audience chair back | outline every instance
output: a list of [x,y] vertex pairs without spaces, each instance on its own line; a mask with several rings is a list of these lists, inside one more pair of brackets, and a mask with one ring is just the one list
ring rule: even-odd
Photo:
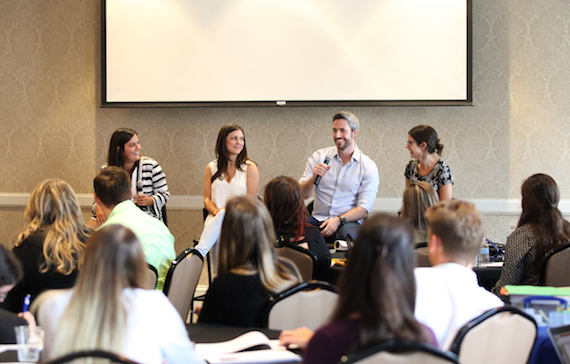
[[277,255],[291,260],[297,267],[301,275],[303,282],[309,282],[314,278],[317,261],[315,255],[308,250],[297,245],[287,242],[278,242],[275,250]]
[[444,352],[437,348],[431,345],[419,342],[404,340],[389,340],[378,344],[359,352],[342,357],[338,364],[350,364],[354,363],[363,364],[389,364],[393,363],[432,364],[440,364],[459,363],[456,354],[449,352]]
[[[451,351],[457,354],[462,364],[487,364],[491,361],[495,364],[507,363],[512,364],[522,364],[527,363],[537,335],[537,325],[533,318],[524,312],[511,306],[507,306],[491,310],[476,318],[462,327],[456,336],[450,348]],[[498,348],[490,353],[488,348]]]
[[549,286],[554,286],[559,287],[570,286],[570,263],[570,243],[566,243],[556,248],[547,254],[542,264],[540,274],[539,284]]
[[338,297],[335,287],[325,282],[315,281],[303,283],[281,293],[270,297],[267,318],[268,328],[278,330],[289,330],[305,326],[312,330],[316,330],[328,321],[337,302]]
[[167,273],[163,293],[167,296],[182,318],[186,324],[192,305],[193,297],[202,272],[203,262],[203,258],[200,253],[196,250],[189,248],[180,254],[172,263]]
[[45,364],[60,364],[72,362],[77,359],[92,358],[96,358],[107,359],[109,363],[132,364],[138,364],[138,362],[133,361],[123,356],[114,353],[101,350],[86,350],[84,351],[80,351],[68,354],[44,363]]
[[151,290],[155,289],[158,281],[158,274],[157,269],[153,266],[151,264],[147,263],[148,271],[148,284],[147,289]]
[[414,246],[414,253],[416,265],[416,267],[431,267],[432,265],[429,259],[429,256],[427,246],[427,242],[419,242],[421,243],[416,243]]

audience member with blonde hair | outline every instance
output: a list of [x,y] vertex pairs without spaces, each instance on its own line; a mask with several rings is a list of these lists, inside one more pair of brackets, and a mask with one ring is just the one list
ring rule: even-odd
[[50,179],[42,182],[34,189],[24,213],[27,221],[26,227],[19,235],[13,251],[16,256],[22,263],[24,271],[24,277],[7,296],[4,307],[13,312],[20,312],[26,294],[31,294],[32,301],[40,292],[48,289],[67,288],[73,286],[77,275],[77,263],[84,250],[84,243],[87,239],[90,232],[84,222],[76,195],[70,185],[63,180],[55,179]]
[[160,364],[166,362],[170,364],[203,363],[196,356],[184,325],[179,315],[163,292],[143,289],[148,273],[142,246],[134,233],[121,225],[110,224],[101,228],[89,239],[77,284],[70,290],[49,291],[40,296],[36,303],[38,307],[38,321],[46,332],[43,359],[50,359],[76,351],[99,349],[117,353],[137,362]]
[[472,203],[458,200],[445,200],[437,203],[429,208],[425,214],[429,226],[428,247],[429,258],[433,266],[428,268],[416,268],[415,273],[417,288],[415,315],[418,320],[432,329],[436,336],[438,344],[443,350],[447,350],[459,329],[466,323],[490,309],[502,306],[502,301],[492,293],[479,286],[476,274],[472,269],[473,262],[482,243],[483,233],[482,222],[479,214]]
[[439,201],[439,198],[433,187],[427,182],[417,181],[419,182],[411,182],[406,188],[404,192],[401,216],[406,220],[410,221],[415,230],[414,239],[414,243],[425,242],[427,241],[427,230],[428,226],[427,221],[424,215],[425,211],[432,205]]
[[226,206],[226,214],[223,222],[220,243],[218,276],[214,281],[207,293],[199,318],[199,322],[216,323],[235,326],[245,326],[260,327],[265,324],[263,315],[265,306],[269,295],[280,292],[300,282],[300,277],[298,271],[291,261],[276,257],[274,249],[275,235],[272,220],[264,204],[256,198],[248,196],[241,196],[230,200]]

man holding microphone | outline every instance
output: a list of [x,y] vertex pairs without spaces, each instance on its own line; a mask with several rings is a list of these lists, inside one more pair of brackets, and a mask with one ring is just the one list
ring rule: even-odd
[[315,190],[315,197],[313,213],[308,222],[320,228],[323,236],[327,237],[328,243],[337,239],[345,239],[347,235],[355,236],[364,218],[368,216],[378,192],[379,176],[376,164],[359,150],[355,142],[359,126],[359,120],[355,115],[347,111],[341,111],[333,116],[333,139],[335,143],[335,147],[319,149],[310,156],[306,165],[304,173],[299,182],[303,190],[305,198],[309,198]]

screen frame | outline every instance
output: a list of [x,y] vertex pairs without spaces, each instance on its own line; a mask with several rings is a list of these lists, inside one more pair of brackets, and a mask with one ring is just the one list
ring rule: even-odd
[[466,27],[467,42],[466,87],[466,99],[456,100],[338,100],[326,101],[328,100],[315,100],[311,101],[303,100],[271,101],[211,101],[205,102],[199,101],[167,102],[121,102],[107,101],[107,46],[106,41],[107,37],[106,20],[106,0],[101,0],[101,108],[145,108],[168,107],[282,107],[292,106],[294,107],[327,106],[473,106],[473,48],[472,33],[473,29],[472,18],[472,0],[466,0],[467,16]]

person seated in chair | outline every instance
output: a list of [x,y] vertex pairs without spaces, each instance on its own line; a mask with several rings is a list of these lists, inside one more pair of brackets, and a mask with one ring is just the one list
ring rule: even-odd
[[[7,294],[22,277],[23,275],[21,264],[15,256],[4,246],[0,244],[0,302],[3,302]],[[15,344],[16,342],[14,327],[22,325],[28,325],[32,326],[36,325],[34,316],[28,311],[23,314],[16,315],[16,314],[0,308],[0,344]]]
[[306,222],[308,213],[304,204],[303,193],[298,182],[291,177],[283,176],[279,176],[270,181],[265,188],[264,201],[273,220],[278,241],[286,242],[299,245],[314,254],[317,259],[317,266],[315,277],[318,280],[326,280],[331,262],[331,255],[324,238],[316,227]]
[[427,230],[428,226],[425,217],[425,211],[432,205],[439,201],[439,197],[433,188],[429,183],[420,181],[418,182],[411,182],[406,188],[404,192],[401,213],[401,217],[411,222],[414,228],[414,244],[427,242]]
[[338,362],[343,355],[359,351],[386,340],[401,339],[436,345],[435,337],[429,328],[421,324],[414,318],[415,290],[413,250],[412,252],[413,233],[411,225],[406,221],[393,216],[379,214],[371,217],[364,222],[357,238],[350,257],[340,279],[338,303],[329,324],[322,327],[314,333],[307,328],[299,328],[291,331],[285,330],[280,335],[280,342],[284,345],[294,344],[305,350],[303,362],[307,364],[333,364]]
[[[109,351],[139,363],[170,364],[205,364],[203,360],[198,358],[181,318],[167,297],[161,292],[144,289],[149,275],[141,243],[132,230],[118,224],[108,224],[109,218],[106,223],[91,236],[87,243],[81,272],[73,289],[47,291],[38,297],[31,309],[38,311],[38,321],[45,330],[45,337],[43,359],[48,361],[68,354],[84,350],[98,350]],[[133,203],[134,208],[150,219],[163,223],[137,208]]]
[[309,198],[315,191],[314,208],[308,222],[320,228],[321,234],[327,238],[327,242],[332,243],[336,239],[346,239],[347,235],[355,237],[361,224],[370,212],[378,191],[379,177],[377,166],[373,160],[360,151],[355,142],[359,127],[359,119],[349,111],[341,111],[333,116],[332,130],[335,146],[317,150],[308,159],[303,175],[299,181],[305,198]]
[[94,180],[95,200],[102,210],[106,220],[99,228],[112,224],[117,224],[127,227],[133,231],[142,244],[147,262],[157,269],[158,275],[157,289],[162,291],[168,269],[176,256],[174,248],[174,238],[164,223],[141,210],[131,201],[131,194],[130,179],[126,171],[116,166],[111,166],[100,170]]
[[415,316],[418,320],[432,329],[435,334],[440,348],[444,350],[448,349],[458,330],[469,321],[490,309],[503,306],[503,302],[494,294],[479,286],[476,275],[472,268],[475,258],[482,243],[483,235],[482,222],[478,213],[473,204],[458,200],[445,200],[432,205],[425,213],[428,225],[428,252],[432,267],[415,269],[417,289]]
[[271,218],[265,206],[259,199],[249,196],[239,196],[230,200],[227,205],[220,238],[219,263],[218,275],[214,280],[206,295],[198,321],[235,326],[262,327],[266,325],[266,305],[271,294],[279,293],[301,282],[300,275],[295,265],[290,261],[276,256],[274,248],[275,236]]

